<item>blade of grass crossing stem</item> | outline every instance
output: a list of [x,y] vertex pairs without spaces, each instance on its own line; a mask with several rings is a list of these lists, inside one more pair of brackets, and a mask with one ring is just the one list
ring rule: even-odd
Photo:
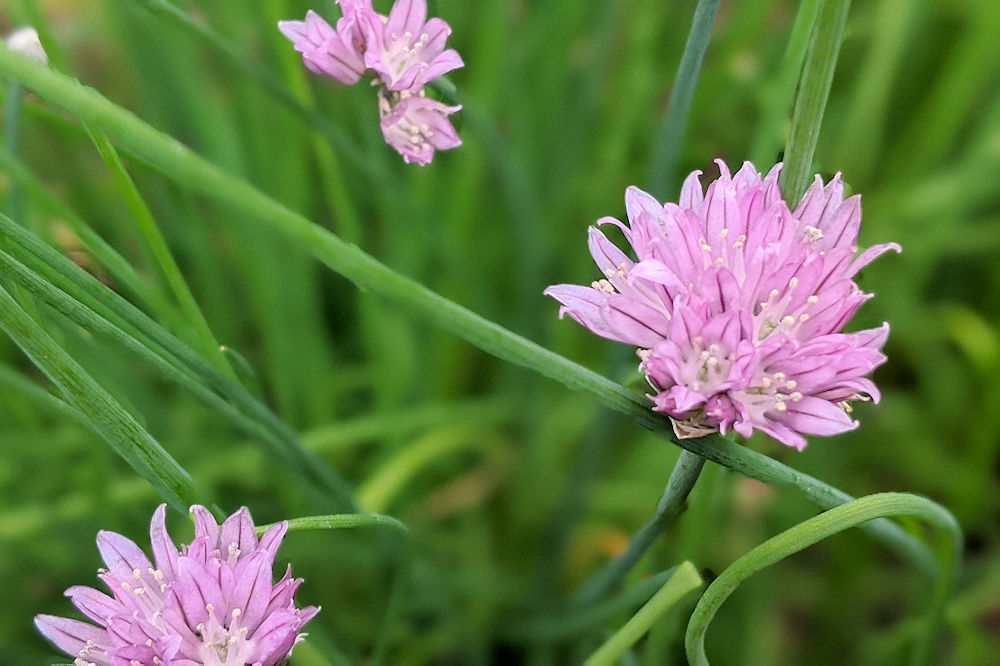
[[[99,330],[118,340],[198,397],[219,414],[263,444],[271,455],[327,492],[339,505],[354,507],[349,485],[317,456],[306,450],[296,433],[238,383],[230,381],[200,356],[126,301],[77,266],[10,220],[0,214],[0,233],[11,240],[13,249],[22,260],[29,260],[36,269],[43,269],[45,276],[56,281],[56,285],[47,284],[41,277],[17,262],[3,261],[2,266],[7,276],[31,291],[87,330]],[[216,393],[232,401],[232,405]]]
[[814,25],[792,117],[792,123],[784,157],[784,165],[779,182],[784,197],[793,207],[805,190],[812,172],[812,163],[827,102],[835,71],[851,0],[824,0],[820,8]]
[[232,369],[221,352],[220,347],[178,266],[150,210],[113,145],[103,134],[86,128],[95,146],[109,168],[123,194],[140,232],[169,286],[195,336],[195,340],[208,360],[230,379],[236,379]]
[[603,666],[617,664],[620,657],[645,635],[654,622],[686,596],[701,586],[703,581],[692,563],[685,561],[679,565],[674,573],[644,606],[637,611],[621,628],[585,661],[585,666]]
[[647,184],[651,193],[663,196],[674,181],[683,143],[684,133],[703,59],[711,34],[712,28],[720,0],[698,0],[692,24],[678,70],[666,115],[656,137]]
[[4,288],[0,286],[0,326],[36,365],[59,389],[68,403],[88,417],[111,447],[160,493],[166,502],[179,511],[186,512],[188,506],[199,501],[191,477],[133,417],[74,361],[17,303]]
[[920,633],[911,663],[927,663],[936,633],[943,616],[944,606],[954,585],[960,561],[963,537],[958,523],[946,509],[926,498],[904,493],[882,493],[863,497],[834,508],[807,520],[767,540],[734,562],[711,583],[699,601],[689,621],[685,641],[689,663],[699,666],[708,664],[705,648],[705,637],[709,624],[723,602],[743,581],[756,572],[833,535],[876,518],[894,516],[916,516],[943,530],[949,540],[939,552],[940,563],[926,626]]
[[[150,127],[132,113],[110,102],[96,91],[20,57],[0,45],[0,72],[10,75],[47,100],[66,109],[107,134],[123,148],[145,160],[174,181],[245,215],[246,221],[261,224],[311,252],[315,258],[361,287],[383,296],[500,359],[526,367],[574,389],[589,392],[608,407],[635,417],[641,425],[665,436],[683,448],[760,481],[781,486],[795,486],[824,509],[852,500],[850,495],[754,451],[736,445],[717,435],[677,441],[667,418],[652,411],[644,397],[486,319],[395,272],[355,246],[349,244],[200,157],[178,141]],[[934,558],[923,544],[890,521],[872,523],[866,530],[927,570],[935,569]]]

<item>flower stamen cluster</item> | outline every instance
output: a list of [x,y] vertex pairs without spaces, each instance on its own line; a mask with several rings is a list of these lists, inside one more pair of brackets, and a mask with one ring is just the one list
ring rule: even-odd
[[460,110],[462,106],[450,106],[426,97],[426,86],[438,77],[465,65],[455,49],[445,49],[445,43],[451,31],[447,23],[438,18],[427,19],[427,0],[396,0],[388,16],[374,12],[370,0],[338,0],[343,15],[334,28],[311,9],[303,21],[280,21],[279,28],[302,54],[305,65],[313,72],[330,77],[345,85],[357,83],[363,76],[371,76],[373,85],[379,88],[378,105],[381,129],[386,142],[404,157],[404,161],[425,165],[432,160],[435,150],[447,150],[462,144],[448,116]]
[[827,185],[818,177],[793,212],[782,198],[777,185],[780,164],[763,177],[748,161],[734,176],[719,160],[720,177],[703,192],[697,171],[686,178],[678,204],[662,204],[635,187],[626,190],[627,225],[614,218],[602,218],[597,224],[618,226],[638,257],[633,261],[594,226],[589,230],[590,251],[604,277],[588,286],[552,285],[544,292],[561,302],[560,316],[567,314],[597,335],[639,347],[640,366],[654,390],[654,409],[669,415],[680,438],[733,430],[748,438],[756,428],[799,450],[806,445],[805,434],[831,435],[858,427],[850,415],[850,400],[879,400],[878,389],[865,376],[886,360],[881,351],[888,334],[888,325],[855,333],[840,332],[870,295],[861,291],[853,279],[860,269],[888,250],[901,250],[895,243],[877,245],[856,256],[861,214],[859,195],[844,199],[840,174]]

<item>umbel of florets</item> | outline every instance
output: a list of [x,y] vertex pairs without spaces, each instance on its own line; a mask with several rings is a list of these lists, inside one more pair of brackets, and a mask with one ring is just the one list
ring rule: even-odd
[[871,297],[854,282],[857,272],[887,250],[901,251],[896,243],[876,245],[858,254],[861,208],[859,195],[844,199],[840,173],[825,185],[819,175],[793,211],[783,199],[778,187],[779,164],[763,177],[749,161],[733,176],[722,161],[717,161],[721,175],[703,191],[698,170],[685,179],[678,203],[662,204],[635,186],[625,192],[627,224],[608,216],[597,223],[619,227],[635,254],[633,259],[592,226],[588,246],[603,276],[589,286],[561,284],[545,290],[562,304],[560,311],[600,336],[637,346],[641,368],[653,389],[653,408],[670,416],[679,438],[733,430],[747,438],[757,429],[794,448],[805,448],[805,435],[832,435],[858,427],[850,415],[850,400],[879,400],[878,388],[866,376],[887,358],[880,352],[888,336],[889,325],[853,333],[841,332],[858,308]]
[[293,597],[303,579],[292,579],[290,567],[276,584],[272,572],[275,555],[288,527],[284,521],[273,526],[258,539],[250,513],[245,506],[219,525],[205,506],[191,506],[196,532],[191,544],[177,548],[165,528],[166,504],[154,511],[150,531],[153,561],[131,540],[115,532],[99,531],[97,545],[106,567],[98,575],[112,594],[83,586],[70,587],[65,593],[90,622],[39,614],[34,621],[40,632],[63,652],[75,658],[75,666],[245,666],[272,666],[285,663],[294,645],[304,636],[300,629],[319,611],[318,607],[295,608]]

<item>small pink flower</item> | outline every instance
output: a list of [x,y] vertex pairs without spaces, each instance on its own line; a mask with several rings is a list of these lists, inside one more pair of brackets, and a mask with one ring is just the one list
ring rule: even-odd
[[388,17],[372,13],[366,14],[361,20],[367,21],[364,30],[367,40],[364,56],[365,64],[376,72],[389,91],[418,91],[431,81],[450,71],[464,66],[462,59],[454,49],[445,49],[445,43],[452,30],[440,17],[426,20],[427,10],[426,0],[396,0]]
[[373,85],[378,86],[381,127],[386,142],[401,154],[405,161],[425,165],[431,161],[435,150],[445,150],[462,144],[447,117],[462,107],[450,107],[425,97],[424,87],[437,78],[465,64],[455,50],[444,47],[451,30],[447,23],[438,18],[427,19],[427,0],[396,0],[387,17],[372,10],[371,0],[337,0],[344,15],[338,22],[336,30],[314,12],[308,11],[305,21],[281,21],[278,26],[303,55],[304,63],[314,72],[327,75],[345,84],[353,84],[366,74],[374,77]]
[[351,3],[344,1],[345,16],[339,20],[335,31],[322,17],[309,9],[305,21],[281,21],[278,25],[281,32],[293,43],[296,50],[302,53],[305,65],[313,72],[329,76],[342,83],[349,85],[358,82],[366,69],[363,53],[365,38],[359,27],[358,16],[367,13],[374,14],[369,0]]
[[747,162],[733,177],[719,160],[720,176],[703,194],[697,171],[685,180],[678,204],[661,204],[634,186],[625,195],[628,226],[611,217],[598,222],[619,227],[637,255],[635,262],[595,228],[590,229],[590,250],[604,277],[590,286],[554,285],[544,292],[562,303],[560,311],[600,336],[638,346],[641,366],[654,390],[654,409],[670,415],[680,437],[732,429],[748,437],[756,428],[797,449],[806,446],[803,434],[832,435],[858,426],[849,416],[849,400],[880,398],[874,383],[863,377],[886,360],[880,351],[888,336],[888,326],[850,334],[840,332],[863,302],[871,298],[852,280],[858,271],[887,250],[901,250],[895,243],[876,245],[858,255],[857,239],[861,221],[860,196],[844,199],[840,174],[825,186],[819,176],[793,212],[782,199],[777,183],[780,164],[763,177]]
[[[406,163],[416,163],[422,166],[432,161],[435,150],[447,150],[461,145],[461,140],[448,119],[449,115],[460,110],[462,106],[449,106],[421,95],[413,95],[400,98],[394,104],[386,97],[380,98],[381,128],[385,141],[404,157]],[[395,99],[400,96],[392,95]]]
[[175,666],[223,666],[231,664],[270,666],[284,663],[295,644],[302,639],[301,628],[320,610],[316,607],[296,608],[292,597],[303,579],[292,579],[290,567],[276,584],[272,579],[273,560],[288,526],[283,522],[271,527],[258,541],[250,513],[244,506],[219,526],[208,510],[197,505],[190,508],[195,518],[195,537],[190,545],[179,550],[168,536],[165,525],[166,505],[162,505],[154,512],[150,532],[155,567],[136,543],[114,532],[100,531],[96,543],[107,568],[98,575],[112,593],[112,597],[90,587],[74,586],[65,591],[75,606],[95,624],[49,615],[38,615],[34,622],[41,633],[62,651],[75,658],[78,665],[171,664]]

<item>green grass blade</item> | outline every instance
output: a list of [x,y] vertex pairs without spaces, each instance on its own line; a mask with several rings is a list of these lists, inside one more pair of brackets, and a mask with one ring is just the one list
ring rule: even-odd
[[235,380],[235,374],[220,350],[220,346],[179,268],[150,210],[113,145],[103,134],[87,131],[100,154],[110,169],[123,195],[143,238],[165,278],[189,325],[195,334],[195,339],[204,356],[229,378]]
[[789,114],[795,94],[797,84],[810,41],[810,37],[822,0],[802,0],[799,6],[780,68],[774,81],[761,92],[761,111],[750,154],[754,164],[761,168],[776,161],[776,157],[781,151],[786,142],[786,134]]
[[158,316],[167,321],[171,321],[177,317],[172,307],[157,289],[151,287],[135,270],[130,263],[99,235],[73,210],[60,199],[48,191],[45,185],[22,163],[6,150],[0,148],[0,170],[23,186],[27,194],[42,208],[67,223],[83,244],[86,249],[110,274],[116,280],[116,286],[126,290],[150,307]]
[[831,88],[850,5],[850,0],[824,0],[816,19],[793,113],[790,133],[784,156],[784,166],[779,180],[784,199],[794,205],[805,191],[813,171],[812,163],[829,94]]
[[703,581],[692,563],[685,561],[678,566],[675,572],[646,604],[630,618],[628,622],[585,661],[585,666],[602,666],[616,664],[623,653],[631,647],[646,634],[655,621],[686,596],[701,586]]
[[0,286],[0,325],[14,341],[45,375],[57,386],[69,404],[87,416],[107,443],[141,476],[146,479],[171,506],[182,512],[200,499],[191,477],[133,417],[74,361],[18,304],[4,288]]
[[268,453],[316,486],[329,494],[338,506],[353,506],[352,494],[348,484],[317,456],[305,449],[295,432],[256,399],[241,385],[228,380],[196,353],[134,307],[81,269],[8,219],[0,215],[0,232],[11,240],[13,247],[22,257],[47,270],[49,276],[59,280],[57,288],[9,257],[0,263],[7,276],[86,329],[100,331],[120,341],[170,378],[186,388],[222,416],[264,445]]
[[711,34],[712,28],[720,0],[699,0],[695,10],[692,25],[679,66],[668,109],[655,141],[648,180],[649,191],[662,197],[674,182],[683,144],[685,130],[702,62]]
[[963,538],[961,529],[952,515],[940,505],[925,498],[905,493],[881,493],[860,498],[839,506],[807,520],[764,542],[737,560],[713,581],[699,601],[691,617],[686,634],[686,648],[689,661],[699,666],[708,664],[704,643],[708,626],[722,603],[743,581],[756,572],[835,534],[874,519],[892,516],[916,516],[943,530],[949,538],[948,547],[941,550],[934,597],[929,613],[928,625],[921,633],[912,663],[927,663],[935,635],[943,615],[944,606],[954,585],[961,556]]

